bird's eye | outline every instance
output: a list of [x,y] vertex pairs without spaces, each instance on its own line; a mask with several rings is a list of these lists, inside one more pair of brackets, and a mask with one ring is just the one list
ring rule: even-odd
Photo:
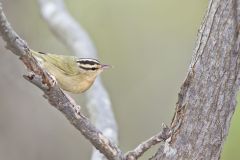
[[97,69],[96,67],[94,67],[90,69],[94,70],[98,70]]
[[91,66],[85,67],[80,65],[79,67],[84,70],[92,70],[93,71],[99,69],[97,67],[93,67]]

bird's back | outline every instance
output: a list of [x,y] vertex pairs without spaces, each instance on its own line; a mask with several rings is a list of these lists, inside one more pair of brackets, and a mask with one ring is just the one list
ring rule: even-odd
[[42,60],[43,66],[44,67],[52,74],[51,72],[53,72],[52,70],[55,65],[54,71],[55,69],[59,69],[62,72],[67,75],[74,75],[78,74],[79,70],[79,69],[76,63],[76,57],[72,56],[59,55],[55,54],[46,53],[40,52],[31,51],[33,56],[37,58],[37,59],[40,58]]

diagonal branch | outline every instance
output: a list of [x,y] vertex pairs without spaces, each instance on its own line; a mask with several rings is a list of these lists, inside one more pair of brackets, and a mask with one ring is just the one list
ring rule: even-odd
[[12,29],[8,21],[7,20],[5,15],[2,10],[2,5],[0,1],[0,26],[1,24],[0,33],[0,37],[1,35],[3,39],[6,43],[6,45],[5,47],[10,50],[15,54],[19,56],[24,55],[26,51],[25,50],[25,49],[27,45],[25,41],[19,38],[19,37],[16,32]]
[[29,75],[24,77],[29,81],[40,88],[44,93],[44,97],[47,98],[50,104],[63,113],[70,122],[77,129],[102,153],[109,159],[115,160],[119,160],[123,157],[120,149],[107,138],[96,128],[93,125],[86,117],[81,114],[80,110],[80,106],[76,105],[76,103],[68,96],[62,92],[62,91],[56,84],[49,74],[42,69],[38,64],[36,60],[29,54],[29,48],[25,42],[25,41],[20,38],[11,27],[7,20],[2,8],[1,3],[0,4],[0,33],[2,37],[7,43],[7,48],[13,52],[14,54],[18,55],[28,69],[29,71]]
[[[85,30],[81,26],[69,13],[65,7],[63,0],[38,0],[42,17],[46,22],[51,30],[56,36],[60,40],[78,57],[97,58],[97,52],[90,38]],[[117,126],[111,106],[111,102],[107,92],[101,82],[99,77],[95,82],[93,86],[85,93],[87,100],[87,104],[86,106],[90,115],[91,120],[96,127],[103,132],[103,134],[117,144],[118,142],[118,135]],[[103,159],[103,156],[96,150],[94,150],[92,156],[92,160]]]

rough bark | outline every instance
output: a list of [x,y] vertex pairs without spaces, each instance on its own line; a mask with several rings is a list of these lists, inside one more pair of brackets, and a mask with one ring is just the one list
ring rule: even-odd
[[239,32],[239,16],[240,18],[239,6],[240,0],[213,0],[209,2],[209,7],[199,32],[197,43],[187,76],[182,86],[180,91],[175,114],[170,127],[173,132],[169,139],[160,147],[153,159],[179,160],[182,159],[212,159],[210,160],[220,159],[221,151],[230,126],[230,122],[236,106],[236,97],[239,86],[239,69],[240,65],[239,52],[240,39]]

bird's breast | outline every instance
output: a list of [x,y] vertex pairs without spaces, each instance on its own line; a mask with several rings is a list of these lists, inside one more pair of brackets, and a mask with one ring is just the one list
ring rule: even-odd
[[75,75],[77,76],[68,76],[64,78],[57,79],[58,82],[61,88],[67,91],[74,93],[81,93],[85,91],[90,88],[90,87],[93,83],[93,81],[91,81],[84,79],[79,75]]

